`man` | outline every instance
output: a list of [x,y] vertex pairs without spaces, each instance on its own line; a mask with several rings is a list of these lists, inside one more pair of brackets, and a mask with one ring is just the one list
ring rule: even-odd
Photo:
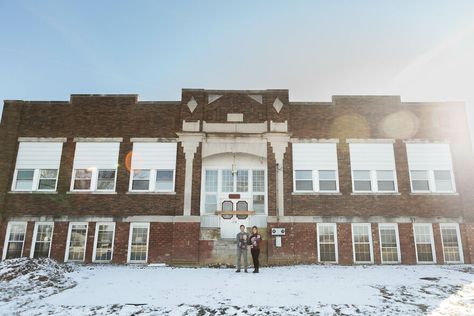
[[247,273],[247,265],[248,267],[247,258],[247,247],[248,243],[249,235],[245,230],[245,226],[241,224],[240,228],[240,232],[239,232],[236,237],[237,243],[237,268],[236,272],[240,272],[241,268],[241,258],[243,255],[244,261],[244,272]]

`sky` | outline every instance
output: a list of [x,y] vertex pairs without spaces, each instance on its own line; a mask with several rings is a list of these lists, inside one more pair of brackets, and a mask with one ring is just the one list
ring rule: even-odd
[[[238,89],[290,89],[290,101],[329,101],[332,95],[348,95],[382,94],[401,95],[403,101],[465,101],[470,109],[474,104],[474,1],[398,0],[388,1],[309,1],[301,0],[219,1],[215,0],[185,1],[44,1],[0,0],[0,99],[47,100],[67,100],[72,93],[137,93],[140,100],[180,100],[181,88]],[[474,109],[470,114],[474,127]]]

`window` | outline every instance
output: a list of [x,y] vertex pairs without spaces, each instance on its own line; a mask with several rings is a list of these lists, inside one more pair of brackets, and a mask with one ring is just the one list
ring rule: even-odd
[[71,189],[73,191],[92,191],[111,192],[115,191],[115,184],[117,169],[118,155],[120,142],[77,142],[73,166],[73,171]]
[[429,172],[426,170],[414,170],[410,172],[411,177],[412,191],[428,192],[430,191],[430,187]]
[[55,191],[56,187],[63,143],[61,142],[47,142],[20,142],[18,150],[16,165],[14,174],[14,178],[12,182],[12,191]]
[[233,192],[234,188],[234,177],[231,170],[222,170],[221,174],[222,180],[222,189],[221,187],[222,192]]
[[418,263],[436,263],[434,244],[432,226],[431,224],[413,224],[414,235],[415,239],[416,255]]
[[459,225],[456,223],[452,224],[440,224],[440,226],[442,241],[444,260],[447,263],[464,263],[459,229]]
[[27,224],[26,222],[9,222],[7,228],[5,241],[3,253],[3,259],[9,259],[18,258],[22,256],[26,232]]
[[369,170],[354,170],[353,173],[353,177],[354,191],[372,191],[371,181],[370,172]]
[[253,206],[252,210],[256,212],[256,214],[265,214],[265,170],[252,170],[252,182],[253,202]]
[[400,250],[399,246],[398,225],[396,224],[379,224],[379,231],[380,245],[381,257],[382,263],[400,263]]
[[422,144],[414,143],[406,145],[412,192],[417,193],[452,193],[456,192],[451,156],[450,148],[449,144]]
[[128,254],[128,262],[133,263],[146,263],[148,258],[148,251],[149,223],[131,223],[130,226],[129,249]]
[[296,170],[295,173],[295,191],[313,191],[313,180],[312,171],[310,170]]
[[317,223],[317,235],[318,256],[319,262],[329,262],[336,263],[338,262],[337,243],[337,233],[336,224],[326,223]]
[[65,261],[76,261],[83,262],[85,258],[86,244],[88,225],[87,223],[70,223],[69,228],[67,244],[65,259]]
[[292,143],[293,165],[294,192],[324,192],[338,192],[338,167],[336,143]]
[[166,192],[170,192],[174,191],[174,170],[157,170],[156,177],[156,181],[155,190],[158,191]]
[[237,173],[237,185],[236,192],[248,192],[248,185],[249,179],[248,170],[238,170]]
[[115,223],[96,223],[95,240],[94,245],[93,258],[93,262],[109,262],[112,260],[114,240]]
[[98,173],[97,190],[112,191],[115,189],[115,170],[99,170]]
[[33,243],[30,256],[33,258],[50,258],[50,253],[53,234],[54,223],[36,222],[33,235]]
[[132,190],[135,191],[147,191],[149,190],[150,178],[150,170],[140,169],[142,170],[133,170]]
[[335,170],[319,170],[319,190],[322,191],[337,191],[337,187],[336,172]]
[[92,170],[82,169],[77,169],[76,171],[75,169],[74,186],[74,190],[90,190],[91,188],[92,174]]
[[379,192],[385,191],[390,192],[395,191],[395,185],[394,174],[393,170],[378,170],[376,171],[377,183],[377,188]]
[[395,157],[394,159],[393,143],[351,143],[349,144],[353,186],[353,192],[397,192]]
[[373,263],[373,251],[372,247],[371,226],[370,224],[352,224],[353,252],[354,250],[354,263]]
[[217,211],[217,202],[218,180],[218,170],[206,170],[205,173],[205,213],[213,213]]
[[32,169],[19,169],[21,170],[17,170],[16,184],[15,189],[18,190],[24,190],[31,191],[33,188],[34,170]]

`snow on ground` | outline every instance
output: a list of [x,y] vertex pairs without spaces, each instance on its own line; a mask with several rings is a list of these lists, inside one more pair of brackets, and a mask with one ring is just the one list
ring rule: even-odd
[[[315,265],[263,268],[260,274],[244,273],[237,274],[231,269],[151,267],[141,266],[74,266],[58,265],[51,260],[35,261],[27,259],[19,259],[0,262],[0,315],[106,315],[110,314],[125,315],[293,315],[474,315],[474,266],[469,265],[449,266],[329,266]],[[17,264],[22,260],[29,267],[21,270],[27,274],[15,273],[5,278],[12,265]]]

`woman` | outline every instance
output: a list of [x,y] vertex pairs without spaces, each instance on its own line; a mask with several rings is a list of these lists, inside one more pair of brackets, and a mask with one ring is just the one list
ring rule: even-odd
[[260,248],[261,236],[258,232],[257,226],[253,226],[252,229],[252,233],[250,237],[249,242],[251,249],[251,253],[253,261],[254,269],[253,273],[259,273],[259,260]]

